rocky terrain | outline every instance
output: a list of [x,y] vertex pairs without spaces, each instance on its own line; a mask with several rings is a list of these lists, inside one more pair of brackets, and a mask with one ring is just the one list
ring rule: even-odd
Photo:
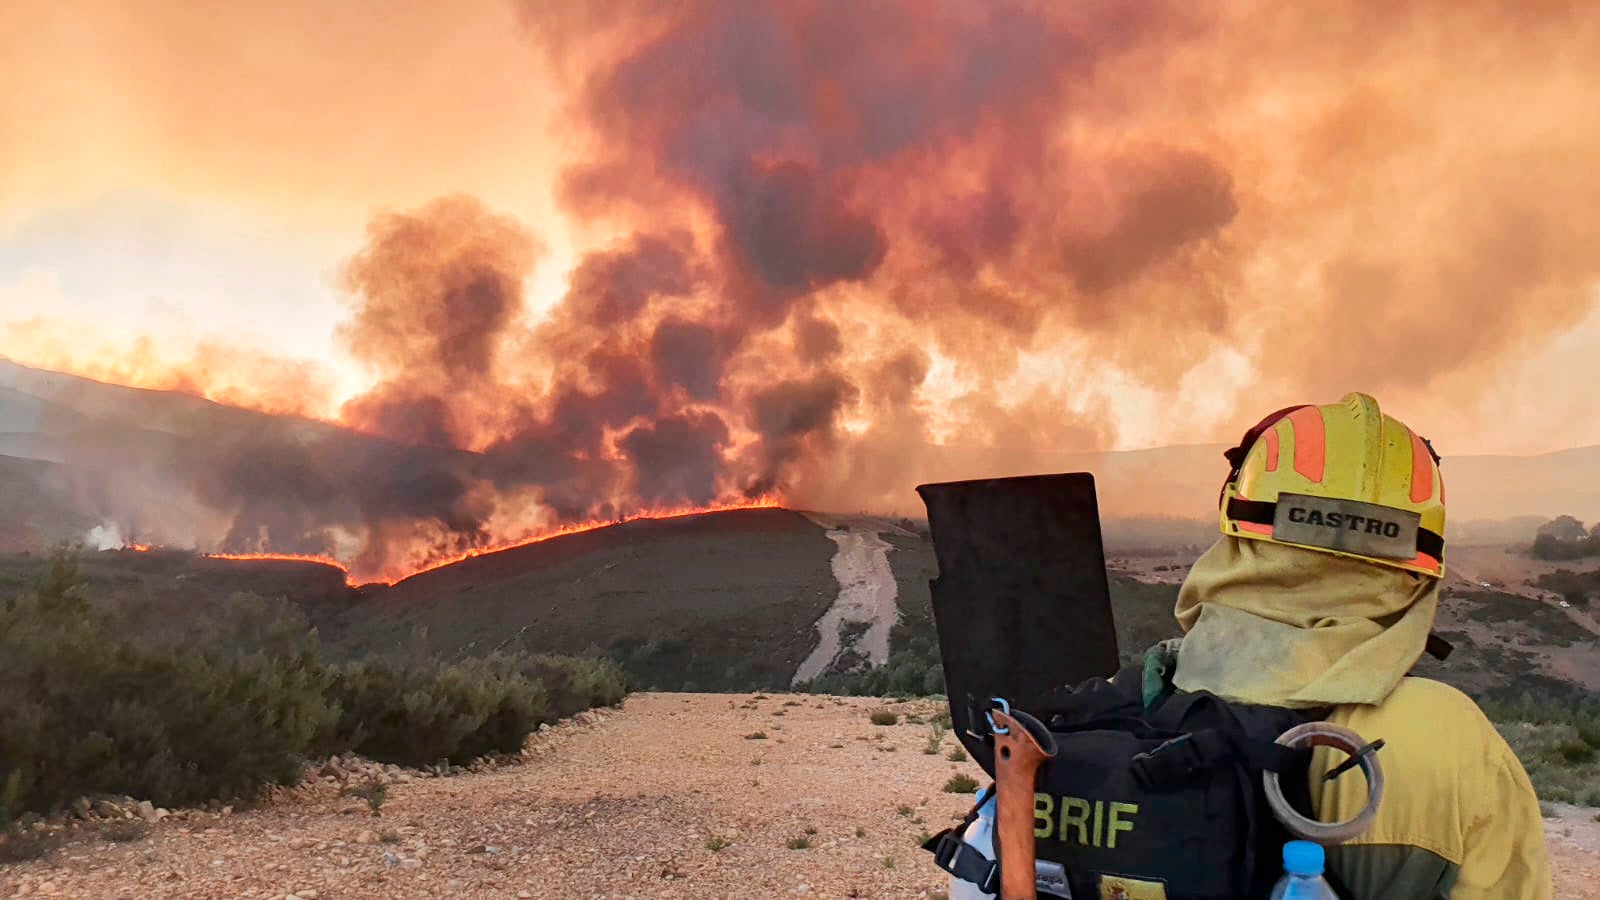
[[[919,835],[943,829],[966,811],[972,795],[943,790],[952,775],[984,776],[974,763],[946,758],[958,743],[929,724],[940,704],[801,695],[653,694],[634,694],[620,709],[589,712],[533,737],[520,759],[450,778],[344,762],[313,770],[313,780],[249,810],[173,813],[148,826],[131,825],[139,812],[107,809],[118,819],[80,822],[46,859],[0,866],[0,896],[221,898],[552,897],[939,897],[947,881],[916,846]],[[1558,897],[1600,899],[1600,827],[1590,810],[1562,807],[1546,822]],[[376,777],[388,782],[377,817],[348,787]],[[886,710],[899,714],[896,725],[874,726],[869,716]]]

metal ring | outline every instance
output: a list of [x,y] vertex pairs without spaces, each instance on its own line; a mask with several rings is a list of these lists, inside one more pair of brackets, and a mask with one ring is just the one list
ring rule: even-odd
[[[999,735],[1009,734],[1009,728],[1002,728],[996,725],[992,715],[992,708],[984,713],[991,730],[992,734]],[[1011,711],[1009,704],[1004,698],[995,697],[990,699],[992,704],[997,704],[1001,711],[1005,714],[1009,716]]]
[[1281,787],[1278,772],[1263,771],[1263,783],[1268,803],[1277,819],[1296,837],[1327,845],[1343,843],[1365,832],[1374,820],[1384,792],[1384,778],[1381,765],[1375,753],[1360,753],[1369,743],[1351,729],[1325,722],[1309,722],[1286,731],[1275,742],[1293,748],[1325,746],[1341,750],[1353,757],[1359,756],[1358,764],[1367,779],[1368,791],[1366,805],[1354,817],[1339,823],[1325,823],[1302,816],[1286,799]]

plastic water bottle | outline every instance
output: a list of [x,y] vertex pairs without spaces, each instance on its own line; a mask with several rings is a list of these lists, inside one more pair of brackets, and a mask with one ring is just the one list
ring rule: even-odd
[[[996,794],[992,787],[979,790],[979,795],[986,791],[988,795],[980,809],[978,816],[964,833],[964,842],[973,846],[987,859],[994,860],[992,836],[996,811]],[[974,883],[951,876],[947,895],[950,900],[995,900],[995,895],[983,893]]]
[[1271,894],[1271,900],[1338,900],[1337,895],[1322,877],[1325,864],[1325,854],[1322,846],[1311,841],[1292,841],[1285,844],[1283,850],[1283,861],[1285,874],[1276,884]]

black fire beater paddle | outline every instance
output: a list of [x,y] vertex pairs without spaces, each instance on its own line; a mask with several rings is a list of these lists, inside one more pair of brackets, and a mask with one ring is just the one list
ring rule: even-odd
[[1093,477],[1087,472],[926,484],[916,488],[927,508],[939,575],[929,584],[955,734],[969,753],[992,776],[994,772],[994,746],[980,737],[986,730],[985,714],[992,698],[1004,698],[1018,709],[1036,708],[1052,690],[1116,672],[1118,657]]

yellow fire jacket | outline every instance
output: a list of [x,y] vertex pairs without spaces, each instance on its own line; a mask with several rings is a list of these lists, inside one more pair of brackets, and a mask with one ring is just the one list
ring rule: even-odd
[[[1388,784],[1374,824],[1363,836],[1328,852],[1328,872],[1346,900],[1544,900],[1553,894],[1538,800],[1525,771],[1506,742],[1468,696],[1441,683],[1404,676],[1422,652],[1437,604],[1437,584],[1420,576],[1297,548],[1225,537],[1198,560],[1180,591],[1175,613],[1185,635],[1178,649],[1174,683],[1182,690],[1207,690],[1233,700],[1290,707],[1334,707],[1329,720],[1386,744],[1379,754]],[[1313,811],[1325,822],[1351,819],[1365,802],[1365,779],[1356,771],[1322,786]],[[1320,756],[1314,764],[1317,785],[1330,763]]]
[[[1343,886],[1347,900],[1548,900],[1553,894],[1539,803],[1525,771],[1505,741],[1470,698],[1450,686],[1422,678],[1404,678],[1382,704],[1339,706],[1328,720],[1350,728],[1369,740],[1384,738],[1385,746],[1379,753],[1388,786],[1371,829],[1351,842],[1328,850],[1328,872]],[[1366,786],[1359,772],[1351,772],[1324,786],[1312,802],[1321,821],[1343,821],[1357,814],[1366,800]],[[1313,764],[1313,785],[1341,755],[1321,751]]]

